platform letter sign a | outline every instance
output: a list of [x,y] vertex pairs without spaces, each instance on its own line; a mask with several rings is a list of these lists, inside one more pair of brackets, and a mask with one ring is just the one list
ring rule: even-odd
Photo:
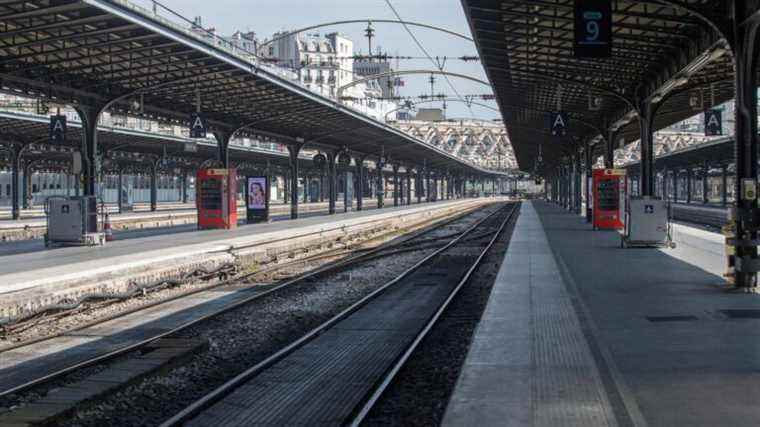
[[574,56],[580,58],[602,58],[611,56],[611,49],[612,45],[611,34],[612,19],[611,0],[575,0],[575,31]]
[[207,130],[207,124],[204,117],[199,113],[195,113],[191,115],[190,126],[190,138],[206,138]]
[[65,142],[66,137],[67,127],[66,116],[62,115],[55,115],[50,117],[49,138],[51,143],[61,143]]
[[568,121],[567,114],[562,112],[557,112],[550,115],[551,119],[550,126],[551,134],[554,136],[565,136],[567,132],[567,125]]
[[722,123],[722,111],[717,109],[711,109],[705,111],[704,121],[705,123],[705,136],[719,136],[723,134]]

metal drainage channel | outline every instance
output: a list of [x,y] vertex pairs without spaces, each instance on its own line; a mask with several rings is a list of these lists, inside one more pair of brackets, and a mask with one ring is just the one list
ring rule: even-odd
[[[375,291],[285,348],[230,380],[162,424],[166,427],[182,425],[263,425],[312,424],[329,425],[360,424],[398,372],[471,276],[518,210],[519,204],[509,204],[477,222],[454,239]],[[481,245],[475,245],[472,236],[477,230]]]
[[[473,214],[480,209],[469,209],[464,212],[455,213],[449,218],[406,236],[401,236],[402,241],[383,244],[370,250],[359,250],[360,254],[335,261],[311,271],[283,281],[263,291],[228,305],[212,313],[189,321],[175,328],[143,338],[129,345],[82,361],[30,380],[22,384],[5,389],[0,388],[0,397],[23,392],[93,365],[107,362],[116,358],[141,349],[155,341],[170,336],[204,321],[214,318],[286,288],[318,277],[325,274],[332,274],[375,259],[405,251],[425,249],[416,244],[435,245],[438,239],[426,239],[417,243],[415,240]],[[351,251],[340,248],[297,260],[228,279],[215,285],[183,294],[85,324],[67,331],[46,338],[23,343],[3,350],[0,355],[7,351],[14,350],[54,339],[156,306],[215,288],[232,285],[262,273],[269,273],[298,264],[327,257],[344,255]],[[442,236],[447,239],[453,236]],[[383,234],[376,239],[387,235]]]

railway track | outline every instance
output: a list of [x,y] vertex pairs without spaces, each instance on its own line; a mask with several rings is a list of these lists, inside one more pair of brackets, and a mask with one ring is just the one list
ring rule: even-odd
[[701,206],[697,204],[692,205],[678,204],[672,204],[671,213],[672,219],[689,223],[717,228],[719,229],[727,224],[728,209],[719,207],[709,206]]
[[519,204],[504,207],[482,219],[393,279],[286,347],[231,379],[163,423],[161,427],[217,425],[282,425],[295,424],[359,425],[403,365],[472,275],[507,225],[516,216]]
[[[425,238],[431,233],[471,215],[474,211],[469,211],[454,216],[394,240],[392,242],[371,248],[355,247],[343,247],[249,273],[235,276],[220,283],[215,287],[231,286],[254,279],[263,274],[269,274],[296,265],[327,259],[340,258],[306,273],[284,279],[264,291],[253,294],[206,315],[200,316],[169,330],[143,336],[138,340],[111,351],[101,353],[89,358],[68,365],[49,373],[45,373],[18,384],[6,384],[0,390],[0,397],[24,393],[91,366],[105,363],[141,349],[160,339],[188,329],[205,321],[211,320],[224,314],[298,284],[312,280],[325,275],[335,274],[370,261],[389,256],[406,252],[441,246],[441,241],[456,237],[451,235],[445,235],[432,238]],[[43,345],[60,336],[54,336],[47,339],[18,345],[12,350],[23,350],[30,345],[39,344]],[[75,329],[78,331],[99,325],[114,319],[106,318]],[[140,309],[121,314],[121,316],[138,313],[150,307],[142,307]],[[151,306],[164,304],[168,301],[161,301]],[[397,234],[407,230],[395,230]],[[9,351],[0,352],[0,357]],[[188,296],[188,293],[175,299]]]

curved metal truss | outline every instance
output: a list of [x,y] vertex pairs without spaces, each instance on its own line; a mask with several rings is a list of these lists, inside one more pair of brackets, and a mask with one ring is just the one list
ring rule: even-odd
[[[700,146],[717,140],[726,139],[724,136],[707,136],[698,133],[676,132],[663,131],[655,133],[654,146],[655,157],[661,157],[676,152]],[[638,140],[615,151],[615,165],[620,166],[640,162],[640,142]]]
[[455,156],[484,168],[492,170],[517,170],[517,163],[507,131],[503,124],[488,121],[472,120],[435,122],[421,121],[400,121],[395,124],[398,128],[431,145]]

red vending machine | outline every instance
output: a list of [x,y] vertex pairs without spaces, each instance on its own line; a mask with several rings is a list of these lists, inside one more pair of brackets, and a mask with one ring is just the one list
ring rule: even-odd
[[235,169],[202,169],[197,173],[196,192],[196,201],[198,212],[198,229],[232,229],[237,227],[237,182]]
[[593,171],[593,229],[622,230],[624,226],[623,222],[627,187],[627,180],[626,171],[621,169],[598,169]]

